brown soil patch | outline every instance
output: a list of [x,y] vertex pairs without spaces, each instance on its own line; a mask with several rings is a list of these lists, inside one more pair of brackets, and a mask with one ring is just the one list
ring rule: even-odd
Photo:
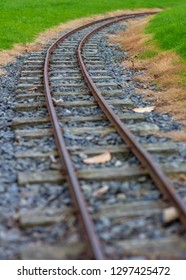
[[[12,50],[5,50],[0,52],[0,66],[4,66],[8,63],[15,61],[15,58],[27,52],[38,51],[52,39],[59,37],[59,34],[65,30],[77,28],[77,27],[90,22],[93,21],[108,17],[115,16],[122,14],[126,14],[151,11],[159,11],[159,9],[139,9],[134,11],[130,10],[120,10],[109,12],[104,14],[96,15],[89,17],[72,20],[55,27],[47,30],[39,34],[33,43],[30,43],[21,45],[15,44]],[[2,69],[0,69],[1,70],[0,75],[4,73]]]
[[[128,29],[125,31],[121,31],[116,35],[111,35],[109,40],[113,43],[116,43],[125,48],[129,52],[130,57],[122,62],[123,67],[127,68],[131,68],[144,71],[143,75],[135,75],[134,80],[140,83],[145,83],[145,87],[143,84],[139,85],[137,92],[143,94],[147,98],[152,100],[158,111],[165,113],[169,113],[173,114],[173,118],[183,124],[183,131],[181,132],[169,133],[165,135],[173,138],[177,141],[186,141],[186,88],[183,80],[183,76],[181,76],[180,72],[185,69],[186,65],[176,53],[169,51],[163,51],[152,41],[152,37],[148,34],[144,34],[144,30],[152,16],[128,22]],[[158,91],[156,92],[149,90],[148,86],[154,83],[158,86]],[[144,56],[149,53],[155,54],[150,58]]]

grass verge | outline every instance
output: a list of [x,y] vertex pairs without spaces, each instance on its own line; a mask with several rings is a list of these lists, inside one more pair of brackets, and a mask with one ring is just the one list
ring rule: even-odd
[[[145,33],[146,28],[151,20],[152,23],[152,17],[150,17],[132,21],[128,23],[128,30],[120,32],[116,35],[110,35],[111,42],[117,43],[130,53],[130,59],[124,61],[122,66],[136,69],[137,70],[144,70],[142,74],[138,74],[133,78],[137,82],[146,82],[147,88],[138,89],[138,93],[142,94],[147,98],[152,100],[158,111],[165,113],[169,113],[173,114],[175,120],[182,122],[184,129],[181,133],[176,132],[169,135],[175,139],[175,140],[184,141],[186,140],[186,89],[185,85],[186,75],[186,61],[172,49],[164,52],[150,34]],[[157,92],[149,90],[148,86],[152,84],[157,84]]]
[[186,3],[179,4],[179,0],[178,2],[178,6],[177,6],[173,9],[168,10],[162,12],[152,19],[146,29],[146,33],[150,33],[153,34],[153,38],[163,50],[171,50],[177,53],[185,60],[186,60],[186,28],[185,30],[186,22]]

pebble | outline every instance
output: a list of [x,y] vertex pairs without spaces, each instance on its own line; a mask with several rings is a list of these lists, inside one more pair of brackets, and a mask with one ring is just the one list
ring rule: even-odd
[[105,232],[103,233],[102,233],[99,235],[101,239],[103,239],[105,241],[110,241],[111,235],[110,237],[110,233],[106,232]]
[[126,200],[127,197],[126,196],[124,193],[118,193],[117,195],[117,199],[120,200]]
[[123,163],[121,161],[117,160],[116,159],[115,165],[114,163],[115,167],[119,167],[123,165]]
[[82,185],[81,187],[83,191],[85,196],[86,196],[86,198],[90,197],[92,193],[91,189],[89,185]]
[[4,185],[0,185],[0,193],[4,193],[5,189],[5,186]]

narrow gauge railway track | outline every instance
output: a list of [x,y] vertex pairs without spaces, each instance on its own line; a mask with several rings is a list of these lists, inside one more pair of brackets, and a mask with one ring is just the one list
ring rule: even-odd
[[[123,180],[130,179],[134,179],[134,177],[151,175],[152,180],[148,177],[148,182],[153,191],[152,179],[163,194],[165,198],[175,206],[178,212],[180,219],[184,226],[186,225],[186,208],[185,203],[177,193],[171,183],[165,176],[161,170],[153,161],[147,152],[135,139],[120,119],[126,120],[133,117],[128,114],[121,114],[121,107],[130,112],[131,102],[125,96],[124,100],[118,99],[120,93],[117,88],[117,84],[111,81],[111,77],[107,73],[102,64],[100,58],[95,49],[96,44],[94,36],[97,31],[100,37],[105,33],[105,28],[122,20],[127,20],[139,16],[143,16],[147,14],[132,14],[96,22],[76,29],[64,35],[51,46],[47,51],[44,67],[44,85],[46,96],[46,101],[52,124],[55,139],[62,165],[62,175],[57,171],[52,171],[48,177],[46,173],[46,179],[52,176],[59,179],[66,178],[73,198],[83,231],[90,258],[101,259],[105,258],[103,250],[104,245],[100,243],[100,238],[95,229],[91,216],[95,219],[95,215],[99,221],[99,212],[90,214],[87,205],[91,208],[91,203],[88,198],[85,203],[85,200],[82,192],[84,181],[90,185],[95,181],[107,182],[115,180],[122,184]],[[98,154],[109,149],[115,156],[115,162],[98,165],[93,168],[86,168],[84,163],[79,164],[83,152],[83,156],[89,154]],[[114,134],[114,145],[110,145],[110,139],[100,146],[96,142],[94,138],[98,135],[106,135],[108,134]],[[34,133],[29,130],[18,130],[16,134],[20,137],[31,137]],[[51,135],[52,131],[48,129],[34,131],[38,137],[43,136]],[[130,161],[135,163],[134,167],[125,165],[126,155],[132,152],[135,156],[131,155]],[[38,103],[32,104],[28,103],[27,109],[35,109],[42,104],[40,100]],[[19,174],[19,181],[23,183],[29,181],[28,177],[23,174]],[[63,114],[65,110],[69,113],[74,111],[74,116],[69,117]],[[24,121],[15,120],[13,125],[24,125]],[[87,148],[81,149],[81,142],[84,137]],[[42,117],[35,123],[47,122],[46,118]],[[137,127],[133,126],[129,127],[132,131],[140,130],[137,123]],[[35,97],[42,101],[42,94],[35,93]],[[70,158],[69,151],[75,154],[75,160]],[[16,106],[18,110],[25,106],[25,103]],[[92,108],[86,116],[86,106]],[[36,84],[35,88],[39,89],[40,85]],[[180,248],[183,249],[182,243],[180,240]],[[116,168],[118,164],[122,164],[120,168]],[[107,91],[108,88],[112,88],[112,91]],[[20,85],[17,90],[22,90]],[[76,113],[75,107],[79,108]],[[78,33],[78,40],[72,36],[77,37]],[[86,82],[83,82],[82,75]],[[140,168],[141,164],[145,169]],[[91,95],[95,97],[95,102]],[[30,176],[30,181],[34,178]],[[19,98],[23,97],[20,93]],[[90,114],[97,114],[93,116]]]

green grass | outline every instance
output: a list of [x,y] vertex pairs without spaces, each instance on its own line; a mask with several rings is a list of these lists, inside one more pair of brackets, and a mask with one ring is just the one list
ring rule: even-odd
[[54,0],[2,0],[0,4],[0,9],[1,13],[0,20],[0,28],[1,32],[0,41],[0,50],[9,49],[16,43],[22,43],[31,42],[38,33],[48,28],[59,24],[59,23],[84,16],[88,16],[93,14],[97,14],[118,9],[157,8],[172,8],[156,16],[149,26],[148,31],[153,33],[155,38],[163,49],[173,49],[180,54],[186,60],[186,55],[185,24],[186,19],[185,12],[186,5],[184,4],[185,0],[105,0]]
[[165,11],[160,14],[156,15],[156,17],[152,19],[150,25],[146,28],[146,32],[148,32],[153,33],[153,37],[158,43],[161,48],[165,50],[173,50],[179,54],[186,60],[186,2],[185,4],[179,5],[174,9],[169,10]]

